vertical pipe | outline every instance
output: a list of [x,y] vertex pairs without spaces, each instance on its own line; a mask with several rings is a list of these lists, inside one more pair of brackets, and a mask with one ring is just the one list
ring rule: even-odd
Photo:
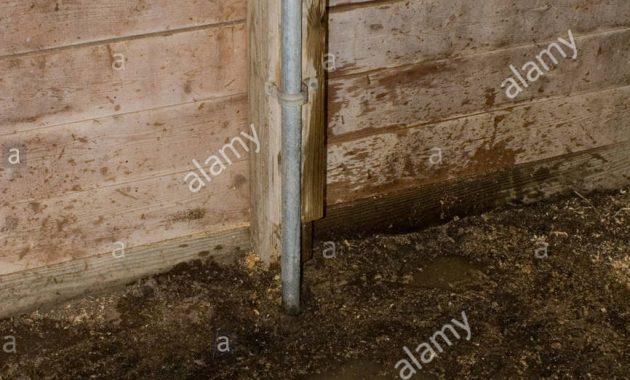
[[[301,270],[300,266],[301,230],[301,188],[301,105],[297,102],[282,101],[282,108],[282,246],[282,269],[283,301],[286,314],[294,315],[299,313]],[[282,94],[288,98],[294,98],[302,93],[302,7],[301,0],[282,0]]]

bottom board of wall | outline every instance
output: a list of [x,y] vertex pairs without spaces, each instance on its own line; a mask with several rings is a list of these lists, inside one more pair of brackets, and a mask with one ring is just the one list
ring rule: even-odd
[[316,240],[333,239],[347,233],[394,232],[403,232],[434,224],[452,217],[478,213],[510,203],[528,204],[577,191],[581,194],[599,190],[619,189],[630,184],[630,141],[619,143],[552,158],[514,166],[504,170],[411,188],[329,208],[325,218],[314,223]]
[[248,225],[219,232],[214,232],[206,236],[198,236],[174,239],[149,246],[130,248],[124,252],[124,257],[117,251],[117,258],[112,254],[108,254],[84,258],[58,263],[53,265],[0,276],[0,318],[27,311],[39,306],[62,301],[85,294],[99,291],[128,283],[153,274],[165,272],[180,263],[197,259],[213,258],[220,262],[229,261],[237,256],[239,252],[245,253],[250,250],[250,234]]

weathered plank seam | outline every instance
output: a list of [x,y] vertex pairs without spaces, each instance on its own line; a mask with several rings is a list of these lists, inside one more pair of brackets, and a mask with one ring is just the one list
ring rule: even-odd
[[[414,61],[400,65],[386,66],[368,70],[349,73],[344,73],[343,68],[329,73],[329,80],[350,79],[377,73],[382,71],[393,70],[401,70],[423,64],[436,64],[449,62],[455,59],[463,59],[481,57],[519,49],[541,47],[552,42],[557,42],[557,39],[548,39],[550,40],[540,41],[533,43],[513,45],[505,48],[482,51],[477,53],[452,56],[445,58]],[[575,40],[580,40],[608,35],[619,34],[630,31],[630,27],[623,27],[619,28],[614,28],[596,32],[575,35]]]
[[524,108],[539,103],[544,103],[559,99],[571,99],[592,94],[601,93],[605,93],[630,88],[630,85],[609,87],[588,91],[576,92],[570,95],[557,95],[511,103],[507,104],[503,106],[465,114],[456,115],[442,119],[423,122],[415,124],[399,125],[393,125],[376,128],[368,128],[338,135],[333,135],[329,134],[328,141],[328,146],[340,145],[346,142],[370,136],[376,136],[424,126],[440,124],[446,122],[473,117],[485,114],[490,114],[502,111],[509,111],[518,108]]
[[0,137],[4,137],[29,132],[39,131],[51,128],[57,128],[97,120],[101,120],[114,117],[119,117],[147,112],[153,112],[164,109],[171,108],[198,103],[226,101],[235,100],[247,96],[247,92],[242,92],[237,94],[222,96],[214,96],[196,99],[189,102],[183,102],[164,105],[127,112],[118,113],[91,118],[53,124],[47,125],[40,125],[33,128],[27,128],[7,133],[0,133]]
[[184,33],[205,30],[210,30],[239,25],[244,25],[246,20],[244,19],[209,24],[199,25],[191,27],[170,30],[118,37],[103,40],[99,40],[56,47],[5,55],[0,56],[0,60],[11,59],[42,55],[56,52],[108,44],[154,37],[164,37]]

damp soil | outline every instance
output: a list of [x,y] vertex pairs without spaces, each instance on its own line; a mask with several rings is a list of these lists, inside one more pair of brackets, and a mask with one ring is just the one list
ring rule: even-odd
[[0,353],[1,379],[399,379],[395,364],[407,357],[402,347],[413,349],[455,318],[459,320],[465,312],[471,331],[470,339],[455,339],[413,375],[412,379],[630,379],[630,193],[618,192],[510,208],[453,220],[440,226],[401,235],[376,235],[318,243],[314,258],[304,265],[303,312],[295,318],[281,313],[281,284],[276,271],[264,270],[249,257],[229,266],[200,261],[178,266],[169,273],[139,281],[115,292],[82,298],[54,308],[0,321],[0,336],[15,336],[17,353]]

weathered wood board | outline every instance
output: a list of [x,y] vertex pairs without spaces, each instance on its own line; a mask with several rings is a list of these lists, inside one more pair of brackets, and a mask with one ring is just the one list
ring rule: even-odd
[[[241,132],[251,133],[247,123],[247,96],[243,94],[232,97],[106,117],[46,128],[35,129],[16,134],[0,135],[0,146],[23,145],[27,150],[22,153],[28,167],[21,169],[11,169],[0,166],[0,184],[8,184],[0,189],[1,198],[0,205],[5,207],[18,201],[36,202],[43,199],[57,197],[70,193],[86,191],[152,178],[160,177],[194,169],[192,158],[203,164],[204,160]],[[247,160],[247,153],[237,145],[240,160]],[[229,157],[238,158],[231,151]],[[183,183],[182,191],[189,191]],[[240,182],[247,181],[245,175]]]
[[[362,72],[414,63],[494,51],[536,42],[542,44],[566,35],[569,28],[576,35],[630,27],[630,2],[623,0],[521,0],[517,1],[495,0],[474,1],[466,0],[426,0],[396,1],[367,2],[352,6],[332,7],[330,18],[330,53],[334,55],[337,69],[332,75],[339,75]],[[331,0],[331,6],[350,2],[347,0]]]
[[17,54],[107,40],[209,25],[228,22],[244,21],[246,0],[177,0],[143,0],[139,1],[119,0],[109,0],[97,2],[89,0],[52,1],[40,0],[29,1],[17,0],[3,0],[0,4],[0,56]]
[[247,223],[248,211],[247,204],[249,191],[243,178],[247,175],[248,163],[246,158],[230,167],[230,172],[214,178],[212,183],[197,193],[190,192],[183,180],[186,171],[136,181],[105,186],[92,190],[71,193],[35,202],[21,201],[0,207],[1,232],[3,237],[0,249],[0,274],[14,272],[107,252],[113,252],[118,241],[129,247],[151,244],[184,236],[227,229]]
[[267,263],[275,262],[280,258],[281,250],[281,113],[279,102],[268,92],[268,85],[280,86],[281,52],[280,18],[281,17],[280,1],[268,1],[248,0],[248,32],[249,76],[249,119],[259,131],[261,146],[260,153],[253,157],[250,164],[251,204],[251,229],[253,250]]
[[512,64],[520,67],[526,62],[535,58],[542,48],[538,45],[530,45],[496,51],[491,53],[409,65],[348,76],[334,78],[329,81],[328,107],[329,117],[329,141],[333,142],[340,136],[353,133],[360,134],[374,133],[380,128],[409,126],[503,108],[533,100],[551,97],[561,97],[626,85],[630,85],[630,29],[576,38],[578,54],[577,59],[561,59],[556,67],[534,82],[515,100],[509,99],[500,87],[504,80],[513,75],[508,66]]
[[240,254],[248,252],[250,248],[248,227],[239,227],[224,231],[216,232],[208,236],[187,236],[149,246],[134,247],[127,250],[123,258],[115,258],[110,254],[96,255],[48,266],[43,266],[20,272],[2,275],[0,283],[0,318],[28,311],[35,307],[59,302],[88,293],[101,292],[115,286],[124,285],[143,277],[167,271],[179,263],[197,259],[213,259],[220,262],[231,262]]
[[[0,59],[0,134],[6,134],[38,128],[97,118],[109,115],[126,113],[239,94],[246,91],[246,37],[244,23],[208,29],[178,33],[168,36],[157,36],[65,50],[55,50],[22,57]],[[117,65],[116,54],[123,54],[125,58],[124,69]]]
[[303,222],[308,222],[319,219],[324,215],[326,176],[326,147],[325,140],[327,124],[326,111],[326,78],[324,64],[327,41],[328,26],[325,0],[305,0],[303,4],[303,52],[302,56],[303,64],[303,70],[302,75],[305,81],[309,81],[308,92],[308,101],[302,108],[302,213],[301,217]]
[[225,229],[248,222],[248,153],[242,149],[232,156],[234,164],[198,193],[192,194],[184,180],[185,173],[195,170],[192,159],[202,162],[241,132],[251,133],[247,125],[247,98],[242,94],[234,97],[106,117],[47,128],[33,129],[16,134],[0,135],[0,145],[20,144],[25,147],[26,166],[21,168],[0,168],[0,177],[2,200],[0,204],[0,228],[3,237],[0,252],[0,274],[21,270],[114,250],[113,244],[119,241],[131,246],[148,244],[201,232]]
[[[375,134],[330,144],[328,154],[328,204],[337,204],[397,190],[406,187],[415,187],[465,176],[498,170],[508,167],[608,145],[630,140],[630,86],[602,91],[567,98],[557,98],[518,105],[506,110],[501,110],[464,117],[433,124],[423,125]],[[441,150],[442,162],[438,160],[436,147]]]
[[630,183],[630,142],[625,142],[529,163],[511,166],[495,172],[459,178],[407,189],[392,193],[379,193],[370,198],[337,205],[328,209],[327,217],[315,223],[317,239],[338,239],[346,233],[400,232],[413,230],[448,220],[455,216],[464,216],[485,211],[508,204],[527,204],[567,194],[574,195],[574,190],[584,194],[597,190],[608,190],[627,188]]

